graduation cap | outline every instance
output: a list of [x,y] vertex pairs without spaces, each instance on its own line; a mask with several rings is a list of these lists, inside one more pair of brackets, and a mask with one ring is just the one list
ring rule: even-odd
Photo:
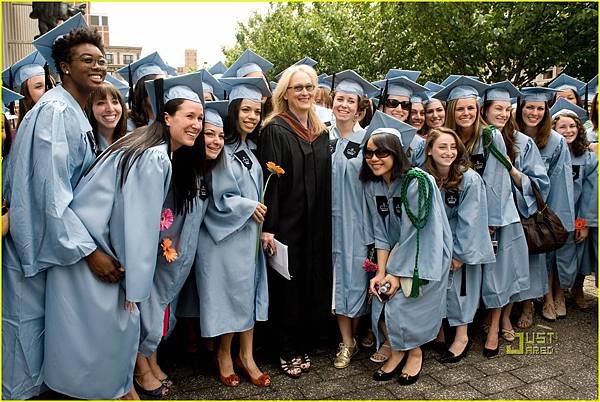
[[597,92],[598,86],[598,75],[597,75],[589,81],[583,88],[581,88],[579,93],[581,97],[586,97],[586,99],[592,99],[598,91]]
[[326,80],[326,78],[328,78],[327,74],[323,73],[324,74],[320,74],[317,78],[317,87],[325,88],[331,91],[332,90],[331,86],[331,82]]
[[[290,66],[302,65],[306,65],[312,68],[318,63],[317,61],[309,57],[305,57]],[[276,81],[280,81],[279,80],[285,71],[284,69],[283,71],[278,74],[275,78]]]
[[88,27],[87,26],[85,19],[81,13],[80,12],[33,41],[32,43],[46,61],[50,70],[59,75],[59,72],[55,69],[57,68],[56,63],[52,55],[52,47],[56,40],[68,34],[71,30]]
[[248,74],[254,72],[261,72],[266,73],[273,68],[273,64],[249,49],[246,49],[242,54],[231,66],[231,67],[224,72],[221,78],[227,78],[232,77],[243,78]]
[[105,78],[105,82],[107,82],[112,85],[116,88],[123,98],[126,103],[128,100],[129,91],[129,87],[127,83],[120,80],[109,74],[107,74]]
[[333,90],[337,92],[341,92],[349,94],[355,94],[361,97],[366,96],[371,97],[379,93],[379,89],[370,83],[354,71],[352,70],[345,70],[335,75],[335,82],[333,82],[333,76],[325,77],[324,81],[333,85]]
[[229,101],[212,101],[205,103],[204,118],[204,122],[219,127],[224,127],[224,121],[226,118],[228,113],[228,109]]
[[219,61],[216,63],[208,69],[208,72],[214,76],[214,75],[218,74],[222,75],[227,69],[227,66],[221,61]]
[[467,99],[472,98],[477,99],[489,86],[477,80],[464,76],[460,76],[449,83],[446,87],[432,96],[443,101],[449,101],[459,99]]
[[220,81],[224,88],[229,94],[229,102],[230,102],[236,99],[248,99],[256,101],[261,101],[263,97],[267,97],[271,95],[271,92],[268,87],[266,82],[263,78],[255,77],[233,78],[221,78]]
[[2,72],[2,81],[11,88],[17,91],[23,83],[30,78],[37,76],[42,76],[45,74],[44,67],[46,61],[39,51],[34,51]]
[[564,116],[577,117],[583,122],[587,121],[587,112],[582,108],[563,98],[559,98],[555,103],[550,109],[551,114],[553,119],[559,116]]
[[521,89],[522,97],[523,101],[536,101],[547,102],[553,99],[555,93],[560,91],[557,89],[542,87],[526,87]]
[[157,120],[163,118],[162,113],[165,104],[174,99],[186,99],[204,105],[202,80],[201,73],[197,72],[174,77],[162,78],[145,82],[145,87],[148,94],[152,110]]
[[201,74],[201,78],[204,92],[208,92],[212,94],[215,98],[219,99],[225,95],[225,91],[223,87],[219,81],[207,70],[202,69],[198,71]]
[[23,96],[5,87],[2,87],[2,107],[3,113],[6,113],[9,109],[6,107],[12,103],[24,98]]
[[129,83],[130,87],[135,86],[140,79],[147,75],[153,74],[158,75],[173,75],[173,68],[166,64],[158,53],[159,52],[154,52],[136,61],[121,68],[116,71],[118,73]]
[[[446,86],[458,78],[463,76],[464,75],[456,75],[452,74],[448,76],[440,85],[445,87]],[[464,76],[473,79],[478,81],[479,80],[478,77],[474,76]]]
[[387,95],[405,96],[410,98],[414,93],[418,93],[425,92],[427,89],[419,84],[409,79],[404,76],[399,76],[397,77],[373,82],[373,86],[374,85],[380,88],[384,88],[387,86]]
[[509,80],[504,81],[492,84],[484,91],[483,97],[484,101],[504,101],[511,102],[513,98],[517,98],[522,96],[521,92],[513,85]]
[[390,79],[403,76],[414,82],[416,82],[419,77],[421,73],[420,71],[409,70],[393,69],[389,69],[385,76],[386,79]]
[[444,86],[433,82],[431,81],[427,81],[424,85],[424,86],[427,90],[427,92],[431,92],[434,93],[438,92],[444,88]]
[[274,92],[277,86],[277,82],[273,81],[269,81],[271,82],[269,83],[271,92]]
[[579,93],[580,90],[585,87],[585,83],[568,75],[563,73],[550,83],[546,87],[556,89],[560,91],[569,89],[574,91],[575,93]]
[[409,146],[417,132],[416,128],[382,112],[377,109],[374,114],[369,125],[366,130],[365,138],[369,138],[373,135],[381,133],[386,133],[395,135],[399,139],[404,150],[408,150]]

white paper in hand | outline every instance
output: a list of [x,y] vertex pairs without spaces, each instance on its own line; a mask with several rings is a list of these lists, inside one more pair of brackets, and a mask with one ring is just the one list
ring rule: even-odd
[[275,239],[276,251],[275,255],[271,256],[268,256],[268,265],[285,278],[291,281],[291,276],[289,272],[288,263],[288,246],[280,242]]

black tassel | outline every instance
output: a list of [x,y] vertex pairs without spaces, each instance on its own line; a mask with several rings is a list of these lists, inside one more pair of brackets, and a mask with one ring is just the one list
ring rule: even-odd
[[131,67],[131,64],[128,65],[129,91],[128,101],[129,109],[132,110],[133,108],[133,104],[134,94],[133,83]]
[[462,271],[460,289],[460,296],[466,296],[466,283],[467,269],[466,264],[463,264],[461,268]]
[[585,88],[584,101],[584,105],[588,119],[589,119],[590,115],[589,109],[588,106],[588,87],[589,83],[586,83]]
[[335,87],[335,81],[336,73],[333,73],[332,78],[332,82],[331,86],[330,95],[333,91],[334,93]]
[[9,68],[9,83],[10,87],[8,87],[12,90],[14,90],[15,85],[14,84],[14,78],[12,68]]
[[384,111],[385,109],[385,105],[387,101],[388,93],[388,89],[389,81],[387,78],[386,81],[385,86],[383,91],[382,96],[380,99],[380,105],[382,109],[380,110]]
[[155,98],[156,114],[155,119],[160,122],[164,122],[164,79],[160,78],[155,80],[154,81]]
[[46,92],[47,91],[51,89],[52,89],[52,82],[50,78],[49,66],[46,62],[44,65],[45,81]]

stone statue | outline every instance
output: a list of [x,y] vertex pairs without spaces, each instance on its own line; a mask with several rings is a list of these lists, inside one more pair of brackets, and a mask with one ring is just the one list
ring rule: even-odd
[[29,16],[31,19],[38,19],[38,25],[40,33],[33,38],[35,39],[57,26],[59,20],[64,21],[80,12],[85,15],[86,3],[82,4],[76,7],[60,2],[32,2],[32,11]]

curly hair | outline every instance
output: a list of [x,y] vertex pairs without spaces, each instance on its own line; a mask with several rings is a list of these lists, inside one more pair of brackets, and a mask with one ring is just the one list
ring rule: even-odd
[[63,73],[60,67],[60,63],[64,62],[67,63],[71,61],[71,48],[80,44],[91,44],[95,46],[105,55],[105,52],[101,36],[96,29],[87,28],[79,28],[71,30],[68,34],[58,38],[52,46],[52,57],[54,60],[56,69],[59,73],[62,81]]
[[[426,153],[425,170],[433,176],[438,184],[443,182],[443,188],[447,190],[454,190],[459,186],[462,181],[464,172],[470,167],[470,163],[467,159],[466,154],[466,148],[454,130],[442,126],[437,128],[431,129],[428,135],[425,152]],[[448,176],[445,182],[443,181],[441,176],[437,169],[433,156],[430,153],[436,140],[444,133],[453,137],[455,141],[457,154],[456,158],[451,164]]]
[[577,128],[577,133],[576,137],[569,147],[575,156],[580,156],[584,154],[588,148],[589,144],[586,135],[585,130],[581,121],[578,117],[570,114],[560,114],[553,118],[552,123],[553,130],[555,128],[557,123],[560,118],[568,118],[572,119],[575,123]]

